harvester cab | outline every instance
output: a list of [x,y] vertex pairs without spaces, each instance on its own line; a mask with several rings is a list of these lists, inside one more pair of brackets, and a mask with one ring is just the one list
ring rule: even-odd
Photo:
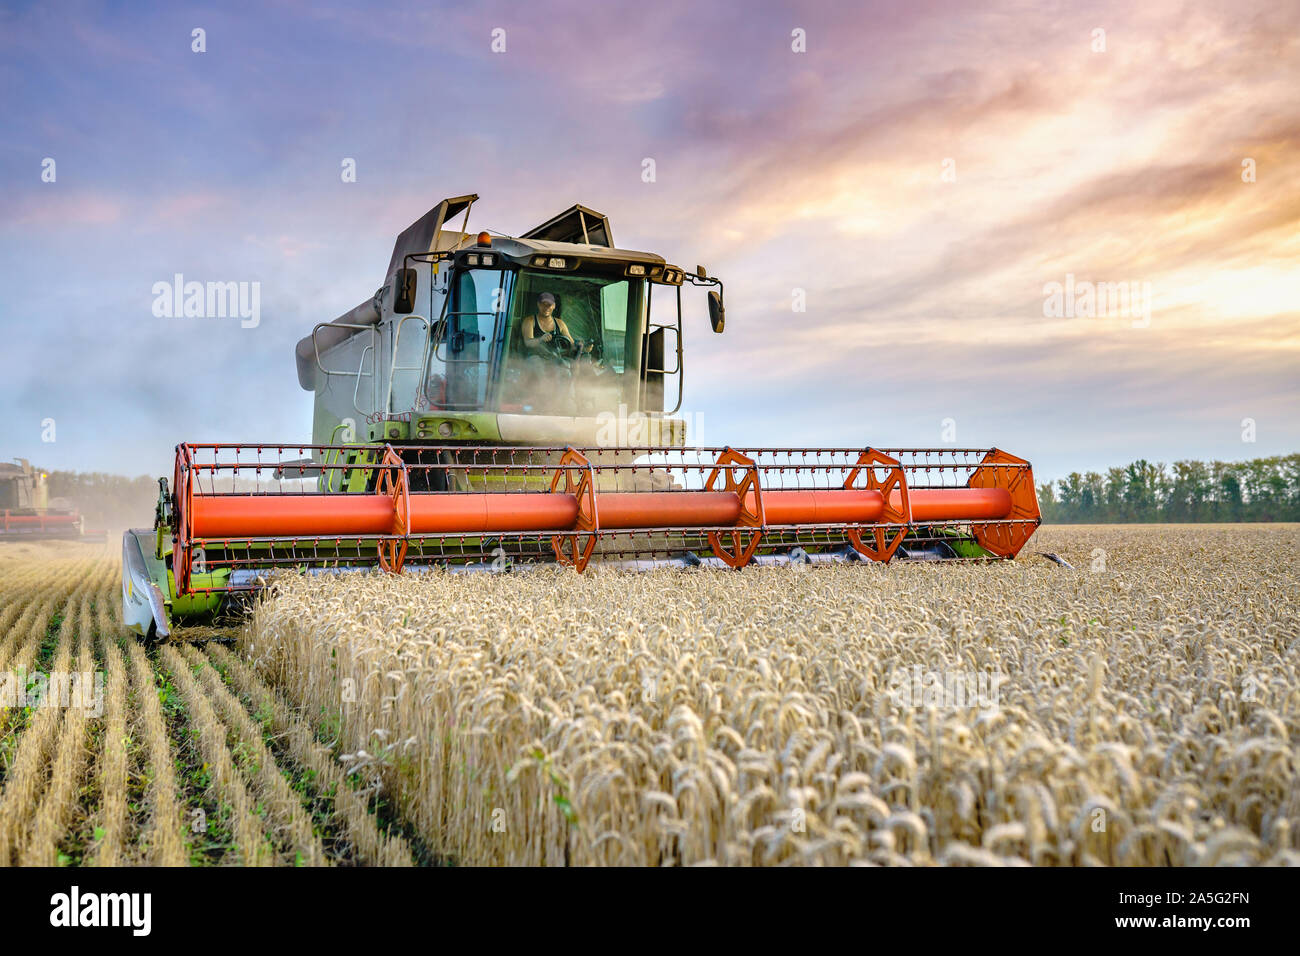
[[[314,394],[313,442],[321,447],[383,441],[399,449],[405,444],[595,445],[619,413],[640,425],[639,444],[680,447],[686,442],[685,423],[676,416],[682,400],[682,285],[711,286],[710,312],[715,330],[723,331],[722,284],[700,268],[690,273],[654,254],[615,248],[607,216],[578,204],[517,237],[466,232],[475,194],[443,200],[398,236],[383,283],[373,296],[331,322],[318,324],[296,347],[299,385]],[[671,308],[656,310],[655,300],[666,297]]]
[[396,574],[434,569],[500,571],[535,562],[561,563],[580,572],[593,563],[628,569],[910,559],[983,561],[1016,556],[1040,521],[1030,463],[998,449],[748,449],[689,447],[680,411],[683,389],[683,286],[705,286],[712,329],[725,329],[722,283],[700,266],[691,273],[655,254],[616,248],[607,216],[579,204],[516,237],[468,229],[474,194],[443,200],[399,235],[381,286],[371,297],[331,322],[319,323],[295,347],[298,381],[314,397],[313,438],[310,444],[178,445],[171,483],[162,478],[154,528],[129,531],[123,541],[123,619],[142,635],[166,636],[173,620],[209,617],[261,588],[275,571],[331,572],[376,567]]

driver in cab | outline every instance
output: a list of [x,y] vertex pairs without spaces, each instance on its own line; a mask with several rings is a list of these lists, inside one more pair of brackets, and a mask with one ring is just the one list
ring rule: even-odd
[[531,355],[565,352],[572,353],[575,349],[574,339],[562,318],[555,314],[556,300],[551,292],[540,293],[535,314],[525,317],[522,324],[523,338],[524,345]]

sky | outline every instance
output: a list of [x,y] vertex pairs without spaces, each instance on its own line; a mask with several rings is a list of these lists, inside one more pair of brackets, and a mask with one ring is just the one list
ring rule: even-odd
[[[177,441],[309,441],[312,397],[298,387],[292,353],[297,339],[367,298],[382,281],[396,234],[444,197],[478,192],[469,228],[517,235],[577,201],[608,214],[618,246],[656,252],[689,269],[701,262],[726,283],[727,331],[712,334],[702,290],[686,290],[685,407],[699,442],[743,446],[1001,447],[1033,462],[1039,482],[1140,459],[1240,459],[1300,451],[1300,2],[951,3],[531,3],[4,3],[0,11],[0,459],[26,457],[47,468],[169,475]],[[260,323],[154,315],[154,284],[186,280],[260,283]],[[1119,315],[1088,315],[1084,290],[1118,282],[1134,292]]]

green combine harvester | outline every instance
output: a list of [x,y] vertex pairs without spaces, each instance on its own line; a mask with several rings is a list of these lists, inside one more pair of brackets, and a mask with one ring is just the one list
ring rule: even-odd
[[15,459],[13,464],[0,462],[0,541],[65,540],[79,540],[89,542],[104,542],[106,535],[103,530],[87,530],[84,517],[67,499],[49,497],[49,473],[33,467],[27,459]]
[[691,447],[683,417],[683,287],[703,287],[712,331],[724,331],[723,284],[700,266],[690,272],[656,254],[616,248],[607,217],[579,204],[517,237],[467,231],[475,194],[443,200],[398,236],[383,282],[374,295],[333,321],[318,324],[295,348],[298,382],[315,397],[311,443],[180,444],[171,481],[162,478],[153,528],[127,531],[123,543],[123,619],[143,636],[166,637],[174,622],[208,619],[263,587],[274,572],[336,573],[377,567],[393,573],[503,571],[538,562],[559,562],[580,572],[593,563],[632,570],[865,560],[985,560],[1015,557],[1040,522],[1030,463],[997,449],[750,449]]

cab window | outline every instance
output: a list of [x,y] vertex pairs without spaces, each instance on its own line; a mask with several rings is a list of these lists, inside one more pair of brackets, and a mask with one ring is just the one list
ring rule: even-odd
[[[539,270],[520,271],[510,310],[507,353],[500,399],[500,410],[589,416],[608,411],[616,414],[620,404],[634,410],[637,402],[644,301],[644,279],[612,275],[578,275]],[[553,325],[541,329],[539,303],[544,293],[554,299]],[[530,328],[534,335],[567,330],[571,343],[557,333],[550,344],[527,345],[527,332]]]

